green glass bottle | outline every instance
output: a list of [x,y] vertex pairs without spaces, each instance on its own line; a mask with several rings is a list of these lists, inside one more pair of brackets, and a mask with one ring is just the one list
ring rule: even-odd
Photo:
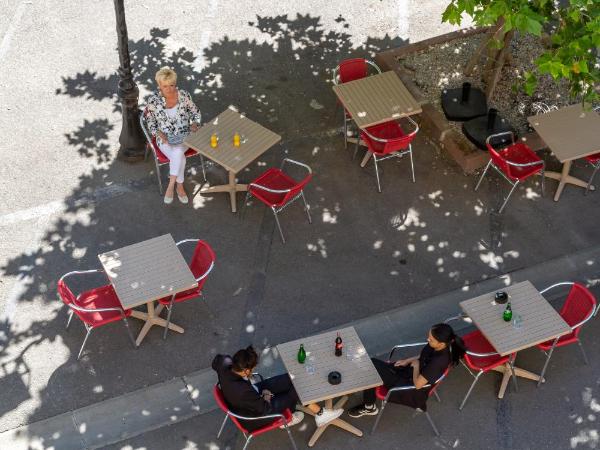
[[507,322],[510,322],[512,318],[513,312],[512,314],[511,304],[512,303],[508,302],[505,309],[503,313],[503,320]]
[[302,343],[301,343],[297,356],[298,362],[302,364],[305,362],[306,358],[306,353]]

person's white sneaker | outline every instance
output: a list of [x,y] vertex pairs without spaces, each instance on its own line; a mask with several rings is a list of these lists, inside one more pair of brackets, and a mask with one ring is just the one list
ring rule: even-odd
[[[287,424],[288,428],[289,427],[296,425],[301,422],[304,418],[304,413],[300,411],[294,411],[292,414],[292,418]],[[283,429],[284,429],[284,425],[282,425],[278,428]]]
[[317,427],[322,426],[336,419],[342,415],[344,409],[338,408],[340,409],[332,409],[322,408],[321,414],[315,415],[315,420]]

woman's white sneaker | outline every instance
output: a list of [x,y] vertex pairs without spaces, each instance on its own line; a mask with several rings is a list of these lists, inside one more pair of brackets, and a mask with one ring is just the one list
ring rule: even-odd
[[332,409],[322,408],[321,414],[315,415],[315,420],[317,427],[322,426],[340,417],[343,413],[343,409],[339,408],[340,409]]
[[[294,411],[292,414],[292,418],[287,424],[288,428],[289,427],[296,425],[301,422],[304,418],[304,413],[300,411]],[[282,425],[278,428],[283,429],[285,429],[284,425]]]

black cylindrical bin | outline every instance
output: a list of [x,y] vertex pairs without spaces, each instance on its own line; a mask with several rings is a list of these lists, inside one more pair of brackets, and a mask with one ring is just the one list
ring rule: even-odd
[[461,103],[464,104],[468,102],[469,100],[470,93],[471,89],[471,84],[468,82],[464,82],[462,86],[462,90]]
[[488,118],[487,127],[488,131],[492,131],[494,128],[496,119],[498,112],[498,110],[494,108],[490,108],[488,112]]

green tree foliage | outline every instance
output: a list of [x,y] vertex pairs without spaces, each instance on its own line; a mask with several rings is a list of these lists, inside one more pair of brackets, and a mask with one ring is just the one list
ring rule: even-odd
[[[600,98],[595,89],[600,81],[600,62],[599,58],[600,38],[600,0],[568,0],[560,2],[556,0],[451,0],[443,14],[442,21],[460,26],[462,14],[467,13],[478,26],[488,26],[503,22],[503,33],[515,29],[522,33],[528,33],[541,37],[543,29],[550,33],[552,46],[535,61],[536,69],[532,72],[525,72],[523,88],[527,94],[531,95],[537,87],[537,77],[547,73],[555,80],[566,79],[569,83],[571,96],[586,102],[596,101]],[[502,45],[502,41],[494,40],[491,45]]]

